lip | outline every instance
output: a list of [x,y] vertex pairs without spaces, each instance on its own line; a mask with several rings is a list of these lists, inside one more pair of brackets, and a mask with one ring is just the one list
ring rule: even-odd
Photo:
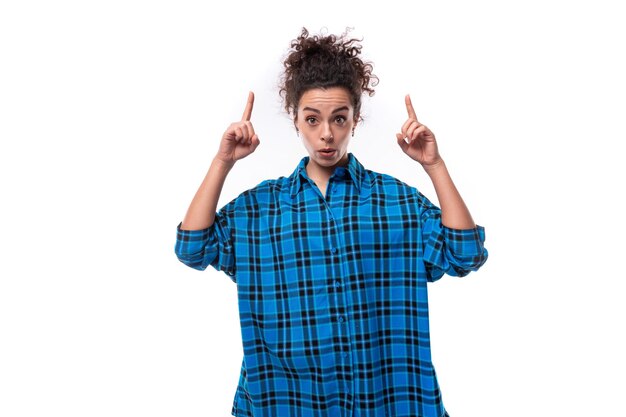
[[323,157],[329,158],[333,157],[336,153],[336,149],[329,148],[326,148],[318,150],[318,154],[319,154]]

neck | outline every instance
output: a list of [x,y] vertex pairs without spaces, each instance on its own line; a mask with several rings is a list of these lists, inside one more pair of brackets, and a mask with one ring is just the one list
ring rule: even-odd
[[327,183],[329,179],[332,175],[334,171],[335,167],[322,167],[310,161],[308,162],[306,168],[307,176],[312,180],[319,186]]
[[346,166],[349,159],[347,153],[344,158],[335,165],[327,167],[318,165],[313,159],[309,159],[306,168],[307,176],[314,181],[317,185],[325,185],[334,172],[335,168],[339,166]]

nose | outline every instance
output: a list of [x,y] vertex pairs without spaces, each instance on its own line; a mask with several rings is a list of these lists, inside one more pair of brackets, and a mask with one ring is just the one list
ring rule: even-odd
[[322,141],[331,142],[334,138],[332,132],[330,128],[330,124],[329,123],[325,123],[322,132],[321,139]]

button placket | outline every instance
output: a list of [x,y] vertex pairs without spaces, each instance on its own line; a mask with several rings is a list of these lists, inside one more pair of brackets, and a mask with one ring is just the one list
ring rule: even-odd
[[[347,218],[346,208],[341,197],[346,185],[341,181],[333,178],[329,181],[325,203],[326,207],[330,214],[330,226],[327,236],[328,252],[332,266],[331,270],[334,276],[330,276],[328,282],[330,295],[332,299],[333,309],[335,313],[333,333],[336,333],[337,341],[335,348],[338,369],[340,388],[347,404],[348,409],[352,409],[352,396],[354,380],[352,375],[351,344],[349,340],[351,332],[349,318],[349,304],[350,297],[349,288],[345,283],[349,273],[343,259],[345,243],[342,235],[343,227],[343,220]],[[336,171],[345,176],[345,172]],[[339,174],[337,178],[344,178]]]

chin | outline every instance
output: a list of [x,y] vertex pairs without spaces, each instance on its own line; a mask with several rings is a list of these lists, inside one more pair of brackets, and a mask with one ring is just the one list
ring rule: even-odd
[[309,150],[309,159],[316,165],[323,168],[333,168],[339,165],[343,162],[347,162],[347,152],[339,150],[332,156],[327,156],[321,155],[315,150]]
[[315,162],[320,166],[329,168],[338,165],[341,160],[341,158],[324,159],[320,158],[315,158]]

